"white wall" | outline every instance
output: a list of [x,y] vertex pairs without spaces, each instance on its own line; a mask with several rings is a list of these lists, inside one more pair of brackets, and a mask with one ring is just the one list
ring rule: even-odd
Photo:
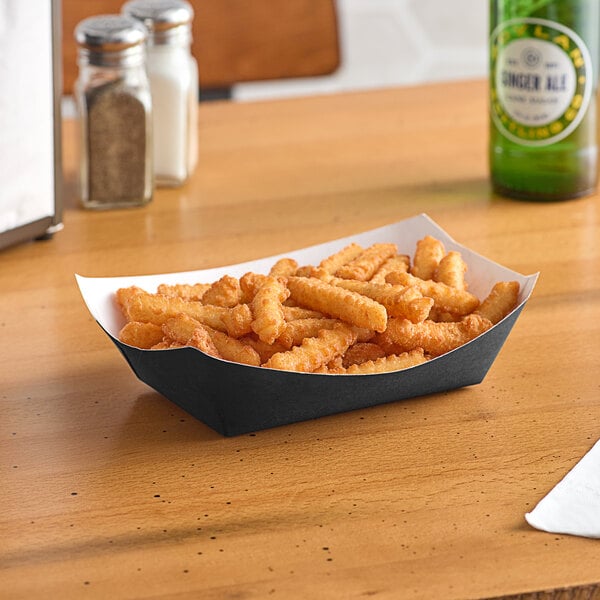
[[232,96],[238,100],[247,100],[333,92],[458,79],[481,77],[487,75],[487,52],[488,0],[337,0],[342,56],[342,66],[334,75],[320,78],[309,78],[285,81],[248,83],[235,86]]

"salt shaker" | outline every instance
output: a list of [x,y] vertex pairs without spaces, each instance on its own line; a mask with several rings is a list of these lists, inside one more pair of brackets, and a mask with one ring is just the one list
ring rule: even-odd
[[145,68],[145,42],[148,32],[137,20],[121,15],[99,15],[81,21],[74,30],[78,48],[79,73],[74,93],[78,111],[80,128],[80,194],[83,207],[98,209],[146,205],[153,197],[152,106],[150,87]]
[[122,13],[142,22],[149,31],[147,46],[147,70],[150,81],[154,115],[154,151],[155,181],[158,186],[177,186],[183,184],[194,170],[197,160],[197,124],[198,78],[197,63],[191,53],[191,25],[194,15],[192,6],[184,0],[131,0],[123,5]]

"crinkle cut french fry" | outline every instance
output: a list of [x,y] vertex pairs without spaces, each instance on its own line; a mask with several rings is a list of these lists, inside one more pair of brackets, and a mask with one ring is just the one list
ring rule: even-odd
[[282,303],[287,299],[290,294],[284,283],[283,279],[272,276],[267,276],[257,291],[253,299],[251,308],[254,319],[251,325],[252,329],[264,343],[272,344],[283,332],[286,325]]
[[493,325],[490,321],[478,315],[473,314],[465,316],[460,322],[438,322],[426,321],[415,324],[405,319],[390,319],[386,333],[392,341],[407,351],[417,348],[422,348],[424,352],[432,356],[438,356],[459,347],[483,333]]
[[371,329],[375,331],[384,331],[387,324],[387,313],[384,306],[371,299],[354,292],[340,288],[316,279],[289,277],[287,284],[292,298],[302,305],[331,316],[358,327]]
[[402,272],[407,272],[410,267],[410,260],[408,255],[401,254],[399,255],[393,256],[386,260],[377,270],[369,281],[373,283],[385,283],[385,278],[387,274],[395,271]]
[[314,266],[310,265],[304,265],[298,267],[294,275],[294,276],[303,277],[311,277],[315,268]]
[[474,312],[474,313],[486,318],[495,324],[501,320],[513,310],[517,306],[520,289],[520,284],[516,281],[497,282],[488,295]]
[[202,326],[200,322],[185,314],[181,313],[166,320],[162,326],[163,335],[172,340],[184,344],[188,343],[196,329],[200,328]]
[[297,319],[318,318],[324,318],[324,315],[318,311],[296,306],[289,306],[283,305],[284,316],[285,320],[289,322]]
[[163,336],[163,332],[161,327],[152,323],[145,323],[134,321],[129,321],[123,326],[118,335],[120,341],[126,344],[143,349],[149,349],[162,341]]
[[421,347],[398,355],[385,356],[374,360],[366,361],[360,364],[356,364],[349,366],[346,370],[346,374],[365,374],[387,372],[400,370],[419,365],[429,360]]
[[321,267],[313,267],[312,270],[308,276],[319,279],[326,282],[330,282],[335,277],[325,269]]
[[259,353],[251,346],[222,332],[206,326],[205,328],[212,340],[221,357],[226,360],[238,363],[254,366],[260,366],[261,363]]
[[432,321],[439,322],[453,322],[460,321],[464,315],[458,315],[433,307],[428,318]]
[[352,279],[360,281],[368,281],[386,260],[397,254],[397,248],[396,244],[390,243],[374,243],[366,249],[353,260],[341,266],[333,275],[345,279]]
[[198,283],[194,284],[175,284],[171,285],[167,284],[160,284],[157,288],[157,293],[168,296],[177,296],[186,300],[201,301],[204,294],[212,285],[208,283]]
[[346,370],[343,365],[341,357],[337,357],[328,363],[319,367],[313,371],[313,373],[330,374],[345,374]]
[[361,253],[363,252],[363,248],[359,245],[355,243],[351,243],[339,251],[329,256],[321,261],[318,266],[326,272],[332,275],[335,274],[338,269],[355,258]]
[[300,346],[295,346],[289,351],[274,354],[263,366],[269,368],[292,371],[311,372],[328,363],[335,358],[342,355],[356,339],[356,333],[347,325],[339,324],[333,329],[323,329],[319,332],[318,337],[306,338]]
[[330,282],[339,287],[353,291],[377,301],[385,307],[389,316],[404,317],[414,322],[420,322],[427,318],[434,303],[433,299],[426,297],[415,287],[394,286],[387,283],[376,283],[336,278]]
[[181,344],[178,342],[163,339],[162,341],[156,344],[149,349],[154,350],[165,350],[184,347],[187,344]]
[[467,291],[453,288],[445,284],[431,280],[423,280],[408,273],[402,273],[396,272],[389,274],[386,278],[387,282],[395,285],[414,286],[421,292],[423,296],[429,297],[434,300],[434,306],[442,311],[449,312],[460,316],[468,314],[474,311],[479,305],[479,299],[475,296]]
[[428,235],[417,242],[415,252],[413,258],[413,264],[410,272],[415,276],[425,280],[432,279],[437,268],[445,253],[445,249],[442,242],[433,237]]
[[239,280],[242,293],[242,303],[251,303],[256,293],[265,280],[267,276],[263,274],[259,274],[252,272],[247,272]]
[[301,344],[304,338],[317,336],[320,329],[332,329],[340,321],[336,319],[318,318],[309,318],[305,319],[297,319],[286,323],[283,332],[277,337],[277,343],[284,347],[285,349],[289,349],[293,346]]
[[354,364],[361,364],[370,360],[376,360],[385,356],[386,354],[382,347],[377,344],[370,342],[357,342],[348,349],[344,355],[342,361],[342,365],[345,369]]
[[250,306],[246,304],[240,304],[225,311],[221,314],[221,321],[228,335],[235,338],[239,338],[252,332],[253,315]]
[[467,266],[460,253],[456,251],[449,251],[441,260],[434,274],[434,280],[445,284],[453,288],[466,291],[467,287],[465,276],[467,270]]
[[162,328],[165,337],[165,341],[169,340],[177,345],[186,346],[192,346],[211,356],[221,357],[209,334],[201,323],[185,314],[180,314],[172,318],[167,319]]
[[210,285],[209,289],[205,292],[202,298],[202,303],[229,308],[236,306],[242,301],[242,292],[239,280],[226,274],[217,281]]
[[195,330],[187,344],[196,348],[209,355],[219,358],[223,358],[214,343],[212,337],[204,326],[202,326]]
[[203,324],[221,330],[225,329],[222,319],[223,314],[231,309],[209,305],[204,305],[195,301],[187,301],[177,297],[171,297],[143,292],[139,292],[129,299],[126,306],[126,310],[129,320],[148,322],[161,325],[168,319],[183,313],[197,320]]
[[240,338],[240,342],[253,348],[258,354],[260,358],[260,364],[264,363],[274,354],[280,352],[284,352],[288,350],[288,348],[286,348],[277,343],[271,344],[267,344],[263,342],[254,334]]
[[401,354],[406,351],[406,347],[402,346],[395,342],[395,339],[392,339],[389,329],[389,320],[388,323],[388,329],[381,333],[376,334],[372,340],[372,342],[378,345],[385,351],[386,355],[390,355]]
[[116,302],[124,316],[130,320],[134,320],[136,319],[131,319],[128,313],[128,306],[131,300],[137,295],[141,293],[146,293],[144,290],[136,286],[132,286],[124,288],[120,288],[116,291],[115,296]]
[[297,261],[291,258],[281,258],[272,266],[269,272],[269,275],[276,276],[290,276],[295,275],[298,268],[298,264]]

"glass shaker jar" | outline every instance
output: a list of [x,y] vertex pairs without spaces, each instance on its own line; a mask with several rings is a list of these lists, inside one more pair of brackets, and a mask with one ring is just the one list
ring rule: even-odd
[[145,41],[148,35],[142,23],[122,15],[100,15],[83,20],[76,26],[75,35],[78,46],[79,73],[74,92],[80,123],[80,193],[83,206],[87,208],[102,209],[146,205],[153,196],[152,107],[150,88],[145,68]]
[[158,186],[177,186],[183,184],[194,170],[197,160],[197,128],[198,74],[197,63],[191,53],[191,25],[194,14],[191,5],[183,0],[130,0],[123,5],[123,13],[142,22],[149,31],[147,46],[147,70],[151,86],[154,120],[154,153],[155,181]]

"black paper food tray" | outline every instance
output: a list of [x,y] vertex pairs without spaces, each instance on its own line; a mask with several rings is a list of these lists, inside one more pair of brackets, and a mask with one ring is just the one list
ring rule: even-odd
[[[91,313],[122,354],[138,378],[195,417],[224,436],[233,436],[348,411],[459,388],[480,383],[486,375],[534,288],[538,274],[523,276],[488,260],[458,244],[424,214],[382,228],[297,251],[246,263],[201,271],[144,276],[105,278],[76,277],[83,297]],[[366,246],[375,242],[395,242],[401,253],[413,255],[417,241],[428,234],[440,239],[448,250],[459,250],[469,266],[467,277],[470,292],[483,299],[496,281],[517,280],[522,285],[518,306],[499,323],[477,338],[451,352],[409,369],[386,373],[362,375],[336,375],[287,372],[233,363],[209,356],[192,347],[166,350],[141,350],[124,344],[117,339],[124,320],[114,301],[114,291],[133,284],[153,292],[159,283],[213,282],[225,274],[240,276],[249,271],[266,273],[275,261],[283,256],[295,258],[299,264],[317,264],[323,258],[353,242]]]

